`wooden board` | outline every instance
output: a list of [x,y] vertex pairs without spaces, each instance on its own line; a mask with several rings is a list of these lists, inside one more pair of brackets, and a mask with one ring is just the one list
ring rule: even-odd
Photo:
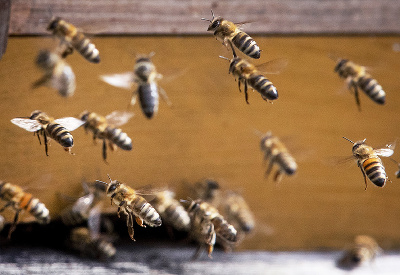
[[251,33],[264,34],[347,34],[351,33],[366,34],[375,33],[379,34],[394,33],[398,34],[400,29],[400,1],[394,0],[307,0],[303,1],[291,0],[243,1],[239,0],[225,1],[215,1],[211,0],[197,1],[158,0],[148,1],[137,0],[127,1],[122,0],[106,1],[79,0],[63,1],[41,0],[32,1],[21,0],[13,0],[12,5],[12,12],[9,33],[13,35],[40,34],[46,34],[46,27],[49,19],[53,16],[60,16],[85,29],[90,25],[94,32],[100,32],[106,34],[206,34],[207,22],[199,19],[203,17],[211,19],[210,9],[214,10],[216,16],[221,16],[235,22],[253,22],[246,25],[246,30]]

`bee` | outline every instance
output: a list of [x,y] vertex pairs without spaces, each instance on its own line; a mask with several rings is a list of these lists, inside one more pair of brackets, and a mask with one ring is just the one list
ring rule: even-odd
[[365,190],[367,187],[367,175],[370,180],[374,184],[379,187],[383,187],[387,180],[387,176],[382,162],[379,156],[390,157],[395,151],[390,147],[394,148],[394,144],[389,144],[385,146],[387,148],[375,149],[370,146],[365,144],[366,139],[354,142],[347,138],[342,137],[353,144],[352,150],[354,158],[357,160],[358,167],[359,167],[363,175],[365,184]]
[[71,154],[71,149],[73,146],[73,137],[70,132],[76,129],[85,123],[84,121],[77,119],[73,117],[67,117],[55,119],[49,116],[44,112],[37,110],[32,112],[30,116],[28,117],[15,118],[11,120],[12,123],[30,132],[34,132],[37,136],[41,145],[40,135],[43,135],[44,138],[45,150],[46,155],[48,156],[48,142],[49,144],[48,136],[56,141],[67,151]]
[[[220,214],[216,208],[208,203],[199,199],[194,201],[183,201],[187,206],[187,210],[191,219],[192,227],[193,228],[199,227],[201,232],[205,232],[214,231],[216,236],[227,242],[232,243],[237,242],[237,232],[235,228],[225,220],[223,216]],[[210,241],[209,243],[206,243],[208,247],[208,254],[210,258],[213,248]],[[210,240],[214,238],[212,233],[207,235],[210,237],[205,239]],[[195,234],[194,239],[199,239]],[[195,229],[194,233],[197,231]],[[212,225],[211,227],[210,222]]]
[[5,219],[1,214],[0,216],[0,232],[4,229],[5,223]]
[[76,87],[75,75],[71,67],[63,60],[59,54],[52,52],[48,50],[41,50],[38,55],[36,59],[36,65],[44,71],[44,75],[33,84],[31,88],[37,88],[44,85],[56,89],[61,96],[65,97],[69,97],[73,95],[75,91]]
[[364,235],[360,235],[355,237],[354,243],[350,249],[343,254],[341,258],[337,261],[337,265],[342,268],[347,269],[352,269],[363,264],[363,263],[372,261],[382,250],[377,243],[372,237]]
[[195,198],[200,199],[204,201],[214,205],[218,205],[218,200],[220,191],[220,187],[218,182],[212,179],[205,179],[203,180],[195,183],[193,187],[192,188],[192,192]]
[[212,16],[212,20],[201,18],[201,20],[209,21],[211,23],[206,31],[213,31],[218,41],[219,40],[228,48],[228,40],[232,43],[242,52],[248,56],[255,59],[260,59],[260,49],[254,40],[246,33],[239,29],[238,25],[230,21],[224,19],[220,17],[215,17],[213,12],[211,9]]
[[136,60],[133,73],[131,72],[119,74],[100,76],[101,80],[111,85],[122,88],[128,89],[130,90],[133,83],[136,83],[138,87],[136,91],[133,92],[130,105],[134,105],[136,102],[136,95],[138,95],[141,108],[145,116],[150,119],[158,112],[159,98],[160,94],[169,106],[171,104],[166,93],[157,83],[162,77],[162,75],[156,71],[156,66],[152,63],[151,58],[155,53],[151,53],[147,56],[139,56]]
[[262,98],[267,101],[274,100],[278,99],[278,92],[276,88],[271,81],[264,76],[262,72],[258,70],[258,67],[267,65],[270,66],[274,65],[276,68],[286,66],[288,60],[284,59],[276,59],[258,66],[257,67],[248,61],[237,56],[233,47],[232,48],[233,55],[233,59],[229,59],[221,56],[220,57],[229,61],[230,61],[229,71],[234,77],[238,79],[239,90],[241,93],[241,84],[244,83],[244,91],[246,103],[249,104],[248,99],[248,95],[247,91],[249,86],[256,91],[260,93]]
[[20,212],[24,210],[29,212],[33,216],[34,216],[39,223],[46,224],[50,223],[50,218],[49,211],[44,204],[39,201],[39,199],[35,198],[32,194],[24,192],[22,188],[18,186],[4,181],[0,181],[0,199],[6,203],[0,210],[0,212],[4,211],[6,208],[11,207],[16,212],[14,218],[13,224],[11,226],[9,231],[8,238],[10,238],[12,233],[15,229],[17,224]]
[[224,202],[223,206],[225,215],[228,221],[229,222],[235,225],[237,224],[239,229],[244,232],[247,233],[251,232],[254,229],[255,223],[253,214],[244,198],[239,193],[232,191],[227,191],[224,197]]
[[162,190],[164,191],[159,191],[155,193],[155,197],[152,201],[152,204],[155,209],[160,215],[164,223],[172,225],[176,229],[182,231],[189,231],[190,227],[190,218],[187,212],[177,199],[175,199],[175,193],[170,190]]
[[288,151],[285,145],[280,141],[278,137],[272,135],[270,131],[262,136],[260,145],[261,149],[264,153],[264,160],[269,160],[267,171],[265,173],[266,177],[268,177],[272,170],[274,164],[278,165],[278,168],[274,176],[274,181],[278,182],[282,179],[283,173],[287,175],[293,175],[297,170],[297,164],[295,160]]
[[338,73],[340,77],[346,79],[348,86],[349,90],[354,90],[355,97],[358,108],[361,111],[358,89],[362,91],[378,104],[385,104],[386,93],[374,78],[366,72],[366,67],[358,65],[346,59],[338,59],[337,64],[333,70]]
[[107,158],[107,148],[106,141],[108,141],[109,148],[113,151],[115,150],[117,146],[124,150],[132,151],[132,141],[126,133],[122,132],[122,130],[115,127],[125,124],[134,114],[130,112],[121,112],[115,111],[105,117],[104,117],[93,112],[85,111],[80,115],[80,119],[85,122],[84,127],[86,131],[90,130],[93,134],[93,140],[99,139],[103,139],[103,144],[102,155],[105,162]]
[[109,176],[110,183],[98,181],[107,185],[106,192],[107,196],[111,198],[111,205],[113,204],[118,205],[118,209],[117,213],[119,218],[120,216],[121,209],[127,217],[127,222],[128,232],[131,239],[135,241],[134,237],[134,231],[133,227],[134,223],[134,218],[140,226],[145,227],[144,222],[148,225],[152,227],[156,227],[161,226],[162,222],[159,214],[150,203],[149,203],[133,189],[122,183],[116,180],[112,180]]
[[86,183],[82,183],[85,191],[85,195],[77,199],[75,203],[70,207],[61,212],[61,218],[63,223],[68,226],[81,224],[89,219],[93,214],[96,210],[96,206],[105,195],[105,190],[104,185],[96,183],[89,185]]
[[78,227],[72,229],[68,238],[66,242],[66,246],[75,251],[79,252],[82,256],[91,258],[100,259],[106,260],[112,258],[116,253],[116,249],[112,243],[108,241],[104,238],[92,236],[89,229],[85,227]]
[[72,53],[75,48],[84,58],[93,63],[100,63],[100,57],[99,52],[96,48],[94,44],[80,31],[73,25],[58,17],[54,17],[51,21],[48,26],[47,30],[53,33],[57,37],[61,39],[61,44],[65,44],[67,48],[62,55],[63,58]]

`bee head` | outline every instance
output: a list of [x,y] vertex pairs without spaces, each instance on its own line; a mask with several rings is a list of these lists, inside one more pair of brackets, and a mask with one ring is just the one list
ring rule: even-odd
[[115,191],[121,184],[119,181],[115,180],[111,180],[110,176],[107,174],[108,177],[110,181],[110,183],[105,182],[98,180],[96,180],[96,183],[101,183],[106,185],[106,193],[108,196],[114,193]]
[[82,121],[87,121],[88,119],[89,114],[90,116],[90,112],[86,110],[79,115],[79,116]]
[[59,23],[59,21],[62,19],[59,17],[54,17],[50,22],[47,29],[48,31],[52,31],[56,29]]
[[215,31],[220,25],[223,19],[219,17],[217,18],[216,19],[212,10],[211,11],[212,15],[212,19],[201,18],[201,20],[209,21],[210,23],[209,27],[208,27],[207,31]]
[[348,61],[347,59],[340,59],[336,66],[335,67],[334,71],[336,72],[345,65]]

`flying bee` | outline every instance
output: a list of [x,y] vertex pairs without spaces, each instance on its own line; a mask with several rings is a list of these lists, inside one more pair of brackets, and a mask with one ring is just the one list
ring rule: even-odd
[[171,105],[166,93],[157,83],[162,77],[162,75],[156,71],[156,66],[152,63],[151,58],[155,53],[151,53],[147,56],[139,56],[136,60],[133,73],[129,72],[120,74],[106,75],[100,76],[100,79],[113,86],[130,90],[132,89],[132,84],[136,82],[137,90],[133,92],[130,105],[134,105],[136,102],[136,96],[138,95],[141,108],[145,116],[150,119],[158,112],[159,98],[159,94],[166,101],[168,105]]
[[97,138],[103,140],[102,154],[104,161],[106,161],[107,155],[107,148],[106,141],[108,141],[109,148],[113,151],[116,150],[116,146],[117,146],[124,150],[132,151],[132,141],[126,133],[122,132],[122,130],[115,127],[125,124],[134,114],[130,112],[121,112],[115,111],[105,117],[104,117],[93,112],[85,111],[80,115],[80,119],[85,122],[84,127],[86,131],[90,130],[93,134],[93,138],[94,142]]
[[283,173],[287,175],[293,175],[297,170],[297,164],[295,160],[288,151],[285,145],[281,142],[277,136],[274,136],[270,131],[261,137],[260,147],[264,154],[264,160],[269,160],[267,171],[265,173],[266,177],[268,177],[272,170],[274,164],[278,165],[278,168],[274,176],[274,181],[278,182],[282,179]]
[[207,202],[215,206],[218,205],[218,201],[219,197],[220,189],[219,183],[213,179],[205,179],[195,183],[192,187],[192,191],[194,198]]
[[42,111],[37,110],[32,112],[30,116],[28,117],[15,118],[11,120],[12,123],[30,132],[34,132],[37,136],[41,145],[40,135],[43,135],[44,138],[45,150],[46,155],[48,156],[48,142],[49,144],[48,136],[56,141],[67,151],[71,154],[71,149],[73,146],[73,137],[70,132],[76,129],[85,123],[84,121],[77,119],[73,117],[67,117],[56,119],[52,118]]
[[200,19],[211,22],[207,30],[208,31],[213,31],[215,37],[219,40],[228,48],[228,40],[232,43],[242,52],[248,56],[255,59],[260,59],[260,49],[254,40],[247,34],[240,29],[237,24],[219,17],[215,17],[213,12],[211,9],[212,16],[212,20],[202,18]]
[[[238,79],[239,90],[241,93],[241,84],[244,83],[244,91],[246,103],[249,104],[248,99],[248,95],[247,91],[249,86],[254,90],[260,93],[262,98],[267,101],[271,100],[276,100],[278,97],[278,92],[276,88],[271,81],[264,76],[262,72],[257,69],[262,66],[275,67],[276,71],[273,72],[278,74],[278,68],[286,66],[288,60],[284,59],[277,59],[261,64],[257,67],[248,61],[237,56],[234,49],[232,45],[231,46],[233,54],[233,59],[229,59],[225,57],[219,56],[222,58],[230,61],[229,71],[234,77]],[[230,45],[232,43],[229,41]]]
[[134,231],[133,227],[134,223],[134,218],[140,226],[145,227],[144,222],[148,225],[152,227],[156,227],[161,226],[162,222],[160,216],[153,206],[149,203],[133,189],[122,183],[116,180],[112,180],[109,176],[110,183],[98,181],[107,185],[106,192],[107,196],[111,198],[111,205],[113,204],[118,205],[118,209],[117,213],[119,218],[121,209],[127,217],[127,224],[129,236],[134,240]]
[[227,191],[224,197],[223,203],[224,213],[228,221],[229,222],[235,225],[239,225],[234,228],[238,228],[242,231],[246,233],[250,232],[254,229],[255,223],[253,214],[244,198],[239,193],[232,191]]
[[86,221],[91,217],[96,214],[97,209],[96,207],[105,194],[105,190],[104,185],[97,183],[92,184],[84,183],[83,182],[83,186],[85,191],[85,195],[77,199],[75,203],[70,207],[61,212],[61,218],[63,223],[68,226],[73,225],[77,225],[82,223]]
[[0,216],[0,232],[4,229],[5,223],[5,219],[1,214]]
[[372,237],[364,235],[358,235],[355,239],[353,244],[351,248],[344,253],[341,258],[337,261],[337,265],[342,268],[347,269],[352,269],[361,265],[364,263],[372,261],[382,250],[377,243]]
[[375,102],[381,105],[385,103],[386,94],[382,88],[378,83],[372,76],[367,73],[366,67],[358,65],[353,62],[346,59],[341,59],[339,58],[335,67],[334,71],[338,73],[340,77],[346,79],[349,90],[353,90],[355,95],[356,103],[360,111],[361,111],[358,89],[361,90]]
[[[187,207],[187,210],[191,219],[192,228],[200,227],[202,232],[214,231],[216,236],[227,242],[232,243],[237,242],[237,232],[235,228],[225,220],[223,216],[220,214],[216,208],[208,203],[200,199],[193,201],[181,201],[185,203]],[[213,248],[211,242],[207,244],[208,246],[208,254],[210,258]],[[208,234],[212,237],[206,239],[213,240],[212,234]],[[212,226],[209,225],[210,222]],[[197,239],[196,236],[193,237]]]
[[172,225],[175,229],[183,231],[189,231],[190,227],[190,218],[185,208],[181,205],[179,201],[175,199],[175,193],[170,190],[165,190],[161,191],[155,192],[155,197],[152,201],[152,204],[155,209],[160,215],[164,223]]
[[44,71],[44,75],[33,84],[31,88],[37,88],[41,86],[48,86],[57,90],[61,96],[65,97],[69,97],[73,95],[75,91],[76,86],[75,75],[71,67],[63,60],[59,54],[52,52],[48,50],[41,50],[38,55],[36,59],[36,65]]
[[61,44],[65,44],[66,49],[62,55],[63,58],[72,53],[75,48],[84,58],[93,63],[99,63],[100,61],[99,51],[98,51],[93,43],[80,31],[73,25],[58,17],[54,17],[51,21],[48,26],[47,30],[53,33],[57,37],[61,39]]
[[32,194],[24,192],[22,188],[18,186],[4,181],[0,181],[0,199],[6,203],[0,210],[0,212],[4,211],[6,208],[11,207],[16,212],[13,223],[10,228],[8,238],[10,238],[12,233],[15,229],[17,224],[20,212],[24,210],[29,212],[33,216],[34,216],[39,223],[46,224],[50,223],[50,218],[49,211],[44,204],[40,202],[38,198],[34,198]]
[[394,152],[394,143],[386,145],[387,148],[375,149],[370,146],[365,144],[366,139],[354,142],[347,138],[343,137],[345,139],[352,143],[353,143],[352,151],[354,157],[357,161],[358,166],[363,174],[365,185],[365,190],[367,187],[367,175],[370,180],[374,184],[379,187],[383,187],[387,180],[387,176],[382,162],[379,156],[390,157]]

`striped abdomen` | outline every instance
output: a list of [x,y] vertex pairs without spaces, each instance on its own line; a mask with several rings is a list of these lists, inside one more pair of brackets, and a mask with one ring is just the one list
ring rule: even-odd
[[58,89],[59,94],[64,97],[69,97],[73,95],[75,91],[76,87],[76,84],[75,75],[70,66],[64,63],[63,67],[62,72],[59,76],[55,75],[52,76],[52,86],[57,89]]
[[55,140],[61,145],[65,148],[69,148],[73,147],[73,137],[68,130],[64,127],[57,123],[49,123],[45,129],[46,132],[48,136]]
[[139,99],[142,110],[145,115],[149,119],[153,117],[153,115],[157,113],[159,101],[158,88],[156,83],[144,83],[146,84],[141,84],[138,88]]
[[297,169],[297,164],[295,160],[289,153],[285,152],[280,152],[276,157],[276,162],[279,166],[287,175],[291,175],[295,173]]
[[386,95],[382,88],[377,82],[377,81],[370,76],[369,75],[365,75],[361,77],[360,77],[357,83],[361,90],[367,94],[372,100],[379,104],[384,104]]
[[211,222],[213,223],[215,232],[217,236],[221,238],[230,242],[236,242],[237,240],[237,233],[236,229],[225,220],[221,215],[218,215],[212,219]]
[[278,92],[275,86],[267,78],[260,74],[251,74],[247,81],[249,85],[255,90],[260,93],[263,99],[266,100],[274,100],[278,98]]
[[132,150],[132,141],[128,136],[126,133],[122,132],[122,130],[117,128],[114,128],[109,126],[104,130],[106,138],[119,147],[124,150]]
[[186,231],[190,229],[190,218],[183,206],[176,201],[172,201],[177,203],[171,203],[165,210],[163,215],[163,219],[164,219],[172,224],[176,229],[180,230],[184,230]]
[[49,210],[46,208],[44,204],[40,202],[37,198],[32,198],[32,195],[28,193],[25,193],[25,195],[21,201],[20,206],[21,208],[25,209],[32,215],[41,223],[42,223],[46,224],[50,222]]
[[380,187],[382,187],[385,185],[387,178],[385,170],[380,158],[378,157],[371,157],[362,162],[362,167],[365,173],[371,181],[372,182],[376,185]]
[[134,212],[135,216],[137,216],[143,220],[144,221],[150,226],[160,226],[162,223],[160,216],[156,210],[142,197],[140,196],[136,196],[136,198],[134,198],[130,204],[130,209]]
[[74,48],[84,57],[89,61],[93,63],[99,63],[100,61],[99,51],[98,51],[93,43],[91,43],[89,39],[85,37],[84,33],[78,32],[77,32],[75,36],[72,38],[71,43]]
[[233,44],[241,51],[248,56],[257,59],[261,58],[260,57],[260,49],[256,43],[254,39],[252,39],[249,35],[242,31],[239,31],[232,39]]

